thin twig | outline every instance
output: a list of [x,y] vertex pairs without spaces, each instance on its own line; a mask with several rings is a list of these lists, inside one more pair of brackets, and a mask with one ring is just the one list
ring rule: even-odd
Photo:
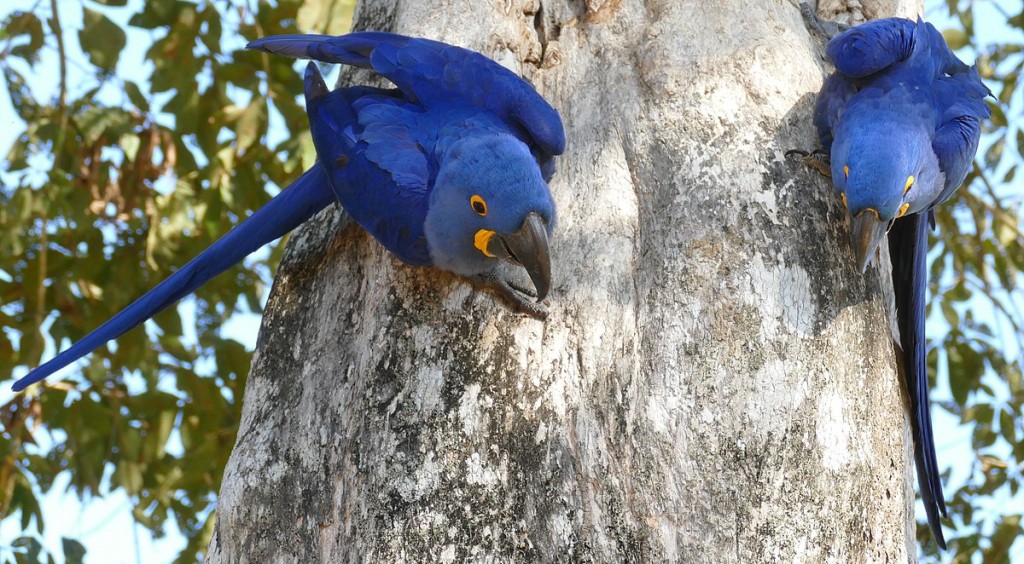
[[1003,314],[1007,321],[1013,329],[1014,336],[1020,349],[1024,351],[1024,338],[1021,334],[1021,329],[1019,325],[1015,320],[1015,316],[1005,306],[1002,301],[997,298],[987,289],[983,287],[971,277],[965,277],[964,281],[968,286],[973,286],[987,296],[989,300],[998,311]]
[[[274,92],[270,85],[270,78],[271,74],[270,67],[270,58],[268,53],[264,51],[260,51],[261,61],[267,82],[267,98],[272,101],[276,101],[276,97]],[[264,32],[258,20],[259,19],[254,17],[253,20],[258,37],[264,37]],[[255,13],[255,8],[252,4],[251,0],[247,0],[246,7],[250,13]]]
[[62,129],[66,122],[67,88],[67,59],[58,9],[57,0],[51,0],[52,18],[52,27],[57,41],[59,58],[59,95],[58,106],[61,112],[62,121],[61,125]]
[[975,195],[965,191],[964,198],[970,203],[976,204],[988,212],[1002,221],[1003,225],[1011,230],[1017,239],[1024,239],[1024,235],[1018,226],[1015,218],[1000,208],[983,200]]
[[[57,0],[51,0],[51,26],[57,40],[59,64],[59,85],[58,106],[59,126],[57,136],[53,145],[54,155],[53,166],[55,170],[59,165],[59,155],[63,146],[68,122],[67,109],[67,59],[58,9]],[[41,354],[44,341],[42,331],[42,325],[46,315],[46,282],[48,275],[48,253],[49,249],[48,228],[48,215],[45,206],[40,218],[40,248],[38,266],[38,285],[36,289],[36,305],[33,321],[37,337],[29,358],[36,358]]]
[[[965,190],[963,191],[965,199],[982,207],[994,216],[997,216],[1006,226],[1010,228],[1018,239],[1024,239],[1024,235],[1019,228],[1016,219],[1002,209],[983,200],[969,191]],[[1001,199],[996,193],[994,188],[984,173],[975,162],[973,166],[977,177],[980,178],[988,193],[993,202],[999,202]]]

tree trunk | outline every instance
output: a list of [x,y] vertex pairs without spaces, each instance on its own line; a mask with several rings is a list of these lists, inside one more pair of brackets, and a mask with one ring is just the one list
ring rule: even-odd
[[598,0],[582,3],[562,0],[362,0],[355,27],[426,36],[484,52],[527,78],[563,114],[569,142],[552,185],[559,211],[549,318],[543,322],[509,312],[495,297],[443,272],[403,266],[336,209],[323,214],[291,239],[266,311],[246,395],[241,430],[224,478],[209,559],[216,562],[476,561],[899,562],[915,558],[910,449],[879,274],[855,272],[844,210],[828,184],[782,156],[789,148],[812,148],[811,106],[823,78],[822,43],[805,31],[798,8],[789,1]]

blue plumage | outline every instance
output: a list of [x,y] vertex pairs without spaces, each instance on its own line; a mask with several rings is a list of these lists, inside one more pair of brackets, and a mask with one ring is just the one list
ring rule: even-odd
[[935,27],[924,22],[893,18],[863,24],[833,37],[826,49],[836,68],[819,93],[813,118],[822,143],[829,152],[833,185],[846,204],[852,218],[853,240],[858,266],[864,270],[887,231],[903,360],[902,373],[910,397],[918,479],[930,527],[940,547],[946,548],[938,517],[946,515],[930,417],[925,352],[925,297],[927,282],[927,240],[929,219],[934,207],[948,199],[964,182],[978,147],[981,123],[991,113],[983,98],[989,93],[975,70],[957,59]]
[[559,114],[521,78],[478,53],[432,41],[379,32],[362,32],[340,37],[301,35],[270,37],[253,42],[248,48],[369,68],[391,81],[398,89],[353,86],[329,91],[313,62],[307,69],[305,82],[308,113],[319,162],[253,216],[142,297],[61,354],[14,383],[15,391],[35,383],[155,315],[267,242],[276,239],[334,201],[397,257],[408,264],[446,269],[495,290],[513,306],[541,318],[546,310],[526,297],[535,297],[498,276],[496,269],[502,259],[523,266],[535,285],[537,302],[545,297],[550,286],[549,238],[556,222],[554,204],[547,183],[554,172],[554,157],[564,151],[565,139]]
[[558,113],[537,94],[534,89],[513,73],[480,54],[465,49],[426,39],[411,38],[384,32],[361,32],[339,37],[308,35],[285,35],[265,38],[252,42],[248,47],[295,58],[307,58],[324,62],[346,64],[374,70],[397,86],[406,99],[426,107],[452,107],[465,104],[491,114],[536,151],[542,162],[562,153],[565,147],[565,135]]

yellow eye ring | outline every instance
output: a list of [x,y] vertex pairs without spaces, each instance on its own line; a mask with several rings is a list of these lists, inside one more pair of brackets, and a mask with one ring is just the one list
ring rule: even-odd
[[849,167],[848,165],[844,165],[843,170],[845,178],[848,178],[849,176]]
[[906,195],[914,184],[915,180],[915,178],[912,174],[911,176],[909,176],[905,184],[904,193],[904,195]]
[[471,206],[474,212],[483,217],[487,215],[487,205],[483,198],[478,195],[473,195],[470,199]]

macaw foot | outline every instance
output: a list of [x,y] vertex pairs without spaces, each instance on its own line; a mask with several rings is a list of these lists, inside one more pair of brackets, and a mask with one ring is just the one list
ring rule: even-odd
[[471,277],[470,280],[483,287],[493,290],[506,301],[513,310],[520,313],[524,313],[539,320],[546,319],[548,312],[547,308],[544,304],[534,301],[536,297],[536,292],[517,283],[505,279],[492,270],[486,273]]
[[808,2],[800,2],[800,8],[801,14],[805,22],[806,28],[828,40],[849,29],[849,25],[838,22],[823,20],[819,18],[814,8]]
[[820,174],[831,179],[832,175],[831,170],[830,156],[826,151],[819,149],[809,153],[805,151],[793,149],[786,152],[784,156],[789,157],[795,155],[802,157],[802,163],[803,165],[816,171]]

